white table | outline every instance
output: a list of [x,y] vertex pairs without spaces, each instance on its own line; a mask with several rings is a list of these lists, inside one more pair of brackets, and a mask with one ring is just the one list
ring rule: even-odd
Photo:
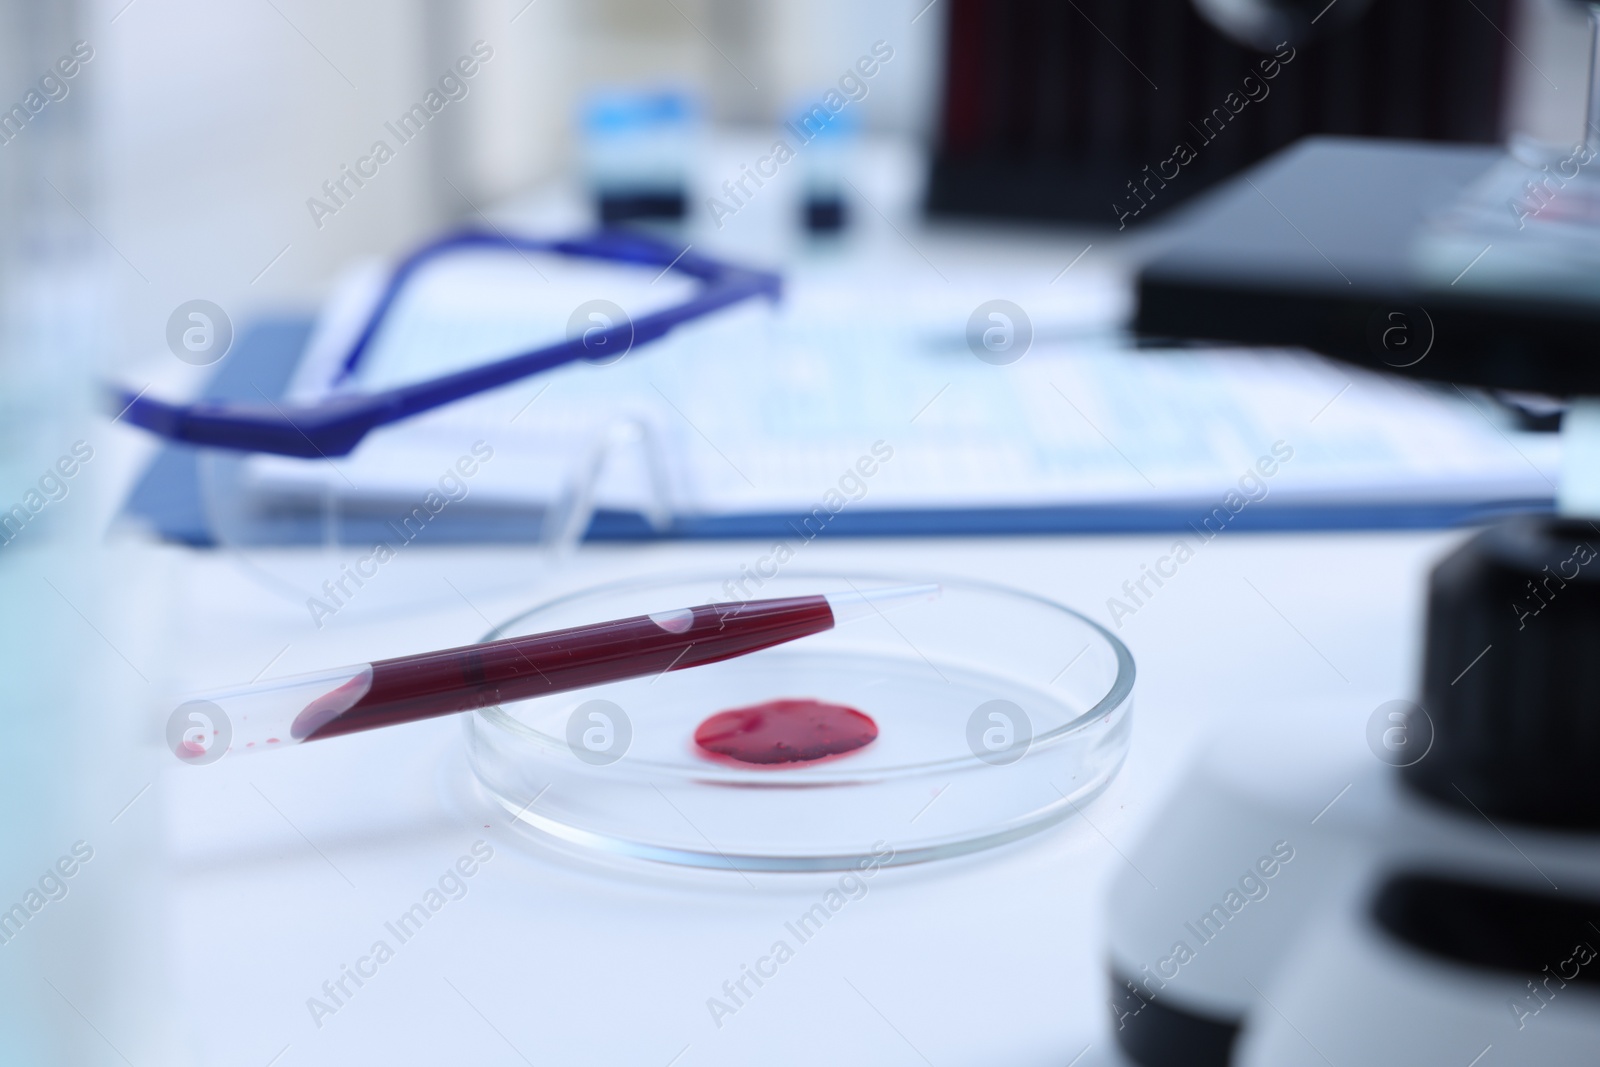
[[[201,768],[179,765],[161,745],[165,719],[185,692],[473,640],[498,620],[557,593],[614,578],[691,568],[736,570],[768,547],[749,542],[585,548],[555,568],[534,550],[409,546],[319,631],[303,600],[362,550],[193,551],[122,537],[103,547],[84,539],[30,558],[9,552],[0,590],[29,607],[10,621],[42,636],[22,646],[54,656],[68,640],[75,676],[39,683],[68,692],[67,736],[40,765],[41,812],[16,850],[26,871],[83,837],[96,849],[70,891],[0,957],[0,989],[84,1064],[633,1063],[656,1067],[743,1063],[1068,1064],[1116,1063],[1103,971],[1102,893],[1197,744],[1242,709],[1363,718],[1379,702],[1411,694],[1425,569],[1459,534],[1219,535],[1118,630],[1138,662],[1133,750],[1118,779],[1077,818],[1030,840],[983,856],[882,873],[719,1029],[707,1008],[832,881],[825,876],[776,876],[611,868],[535,844],[473,790],[456,721],[439,720]],[[806,568],[959,572],[1044,593],[1110,624],[1105,601],[1168,549],[1170,537],[815,541],[807,550]],[[1081,242],[1021,234],[1005,245],[919,231],[917,246],[951,271],[1033,259],[1046,279],[1081,252]],[[495,852],[455,899],[403,946],[385,929],[480,839]],[[140,434],[95,424],[103,517],[121,498],[152,447]],[[383,938],[398,950],[331,1014],[315,1021],[306,1003]],[[915,273],[926,268],[892,233],[885,238]]]
[[[112,549],[125,580],[100,608],[106,636],[151,678],[116,710],[138,736],[139,761],[120,764],[101,786],[109,812],[148,780],[155,784],[105,831],[104,864],[84,875],[126,882],[113,912],[143,920],[116,933],[115,969],[160,1007],[154,1019],[120,1007],[83,1046],[111,1062],[104,1040],[134,1063],[351,1063],[795,1063],[1067,1064],[1116,1064],[1102,964],[1101,893],[1197,742],[1240,709],[1368,708],[1411,692],[1425,570],[1460,534],[1221,535],[1119,630],[1138,661],[1134,747],[1118,779],[1077,818],[1021,844],[974,858],[884,872],[719,1028],[705,1003],[759,956],[832,880],[820,876],[739,875],[610,868],[535,844],[473,791],[457,721],[439,720],[198,769],[179,765],[160,749],[159,731],[179,692],[272,675],[473,640],[494,621],[556,592],[612,578],[683,568],[737,568],[756,546],[748,542],[585,548],[553,574],[532,550],[411,547],[321,632],[288,590],[273,591],[257,567],[307,589],[336,574],[342,555],[278,550],[240,556],[134,544]],[[817,541],[807,566],[960,572],[1038,590],[1106,621],[1105,599],[1169,545],[1169,537]],[[480,839],[494,855],[416,936],[401,946],[385,928]],[[398,950],[318,1028],[306,1003],[382,938]],[[54,976],[78,1005],[95,998],[80,976]],[[162,612],[132,606],[164,589]]]

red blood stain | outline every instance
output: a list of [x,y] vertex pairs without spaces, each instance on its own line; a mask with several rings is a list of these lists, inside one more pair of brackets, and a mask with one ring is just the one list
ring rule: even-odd
[[707,752],[747,764],[768,765],[814,761],[856,750],[872,742],[878,735],[878,728],[872,718],[851,707],[808,699],[782,699],[716,713],[700,724],[694,735],[696,744]]

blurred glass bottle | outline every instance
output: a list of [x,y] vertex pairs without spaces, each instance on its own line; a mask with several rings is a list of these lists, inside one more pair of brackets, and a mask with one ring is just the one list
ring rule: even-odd
[[687,207],[689,172],[700,136],[701,114],[689,93],[672,89],[639,90],[613,89],[595,94],[584,104],[582,118],[582,162],[600,222],[605,225],[644,221],[679,222],[685,217]]
[[850,218],[845,192],[848,171],[855,163],[859,133],[859,119],[848,110],[832,113],[822,104],[803,106],[794,113],[784,132],[798,143],[797,155],[802,169],[802,182],[799,223],[806,233],[818,236],[839,234],[849,226]]
[[[54,65],[83,35],[79,5],[69,0],[0,0],[0,412],[0,599],[12,608],[0,615],[0,675],[8,679],[7,710],[0,733],[0,941],[0,1059],[15,1063],[67,1064],[99,1053],[80,1038],[80,1025],[65,997],[102,1019],[107,1000],[93,989],[105,955],[91,943],[104,915],[79,877],[59,903],[40,889],[43,873],[81,837],[86,849],[101,845],[78,789],[91,759],[80,743],[86,719],[83,687],[69,665],[80,623],[63,597],[96,611],[79,590],[95,564],[83,557],[84,480],[70,506],[46,494],[39,482],[59,451],[93,436],[85,386],[95,311],[94,238],[72,205],[92,211],[86,169],[86,77],[63,79]],[[44,583],[54,578],[61,596]]]

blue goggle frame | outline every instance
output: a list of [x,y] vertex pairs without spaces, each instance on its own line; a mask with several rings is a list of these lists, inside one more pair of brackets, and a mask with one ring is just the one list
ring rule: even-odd
[[371,394],[338,396],[308,406],[204,401],[186,405],[172,404],[113,386],[113,403],[121,418],[165,438],[200,446],[308,458],[328,458],[350,454],[370,430],[595,354],[655,341],[679,326],[754,297],[781,298],[781,278],[775,273],[722,262],[634,231],[604,230],[582,238],[541,240],[468,230],[442,237],[414,251],[395,268],[376,307],[344,361],[339,377],[346,378],[356,369],[411,276],[431,260],[462,249],[481,248],[540,252],[669,269],[704,283],[687,302],[600,330],[456,372]]

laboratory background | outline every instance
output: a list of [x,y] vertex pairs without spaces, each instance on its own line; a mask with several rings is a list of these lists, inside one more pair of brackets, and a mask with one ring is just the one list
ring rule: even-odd
[[0,0],[0,1063],[25,1065],[616,1064],[1235,1065],[1594,1064],[1600,1041],[1600,566],[1600,27],[1600,5],[1566,0],[563,0]]

